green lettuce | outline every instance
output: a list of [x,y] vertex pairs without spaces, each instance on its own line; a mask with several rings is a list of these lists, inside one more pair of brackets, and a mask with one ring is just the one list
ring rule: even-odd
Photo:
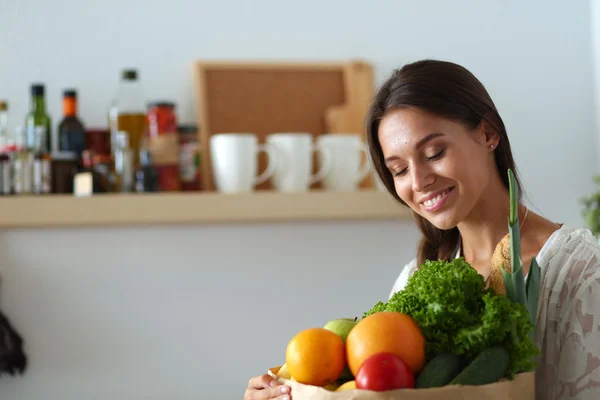
[[482,276],[468,263],[462,257],[449,261],[427,261],[413,273],[404,289],[393,294],[388,302],[379,302],[363,314],[363,318],[376,312],[389,311],[404,313],[412,317],[420,327],[427,343],[426,352],[428,360],[446,351],[472,359],[485,348],[497,344],[503,344],[510,353],[511,363],[506,375],[510,379],[517,373],[535,370],[535,356],[540,354],[533,341],[531,333],[533,327],[528,310],[523,304],[511,301],[508,297],[496,294],[490,289],[485,288],[485,282]]

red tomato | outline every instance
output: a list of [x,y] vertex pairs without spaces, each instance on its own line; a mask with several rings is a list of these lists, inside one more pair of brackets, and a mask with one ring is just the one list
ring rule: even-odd
[[415,382],[414,376],[409,366],[402,360],[394,354],[384,352],[375,354],[367,358],[360,367],[355,378],[356,385],[357,389],[377,391],[383,391],[407,388],[414,388]]

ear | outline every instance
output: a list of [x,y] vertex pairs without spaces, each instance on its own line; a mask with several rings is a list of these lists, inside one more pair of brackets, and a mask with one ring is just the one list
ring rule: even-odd
[[497,147],[499,142],[500,136],[492,126],[486,121],[483,119],[476,131],[476,137],[478,143],[492,151]]

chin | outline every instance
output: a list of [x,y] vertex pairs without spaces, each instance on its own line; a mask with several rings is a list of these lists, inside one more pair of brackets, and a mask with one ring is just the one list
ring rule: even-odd
[[440,222],[430,220],[428,221],[437,228],[441,230],[450,230],[456,227],[457,227],[458,224],[456,223],[444,221]]
[[426,215],[421,214],[421,216],[428,220],[432,225],[441,230],[450,230],[458,226],[459,220],[453,215],[427,215],[427,213],[423,213]]

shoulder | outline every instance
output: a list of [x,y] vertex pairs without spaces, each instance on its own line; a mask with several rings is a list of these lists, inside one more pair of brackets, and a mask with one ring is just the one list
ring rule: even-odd
[[566,286],[572,290],[585,287],[592,283],[597,284],[597,280],[600,275],[600,245],[589,229],[568,227],[564,225],[554,233],[544,246],[537,260],[540,266],[546,286],[557,291],[564,290]]
[[555,231],[544,245],[540,252],[538,259],[539,264],[548,264],[554,262],[558,259],[563,259],[568,256],[573,261],[587,257],[600,255],[600,246],[598,241],[593,235],[589,229],[579,228],[575,228],[564,225]]
[[407,283],[411,275],[416,271],[417,267],[417,262],[416,257],[403,267],[403,268],[400,274],[396,280],[393,286],[389,296],[390,298],[396,291],[403,290]]

